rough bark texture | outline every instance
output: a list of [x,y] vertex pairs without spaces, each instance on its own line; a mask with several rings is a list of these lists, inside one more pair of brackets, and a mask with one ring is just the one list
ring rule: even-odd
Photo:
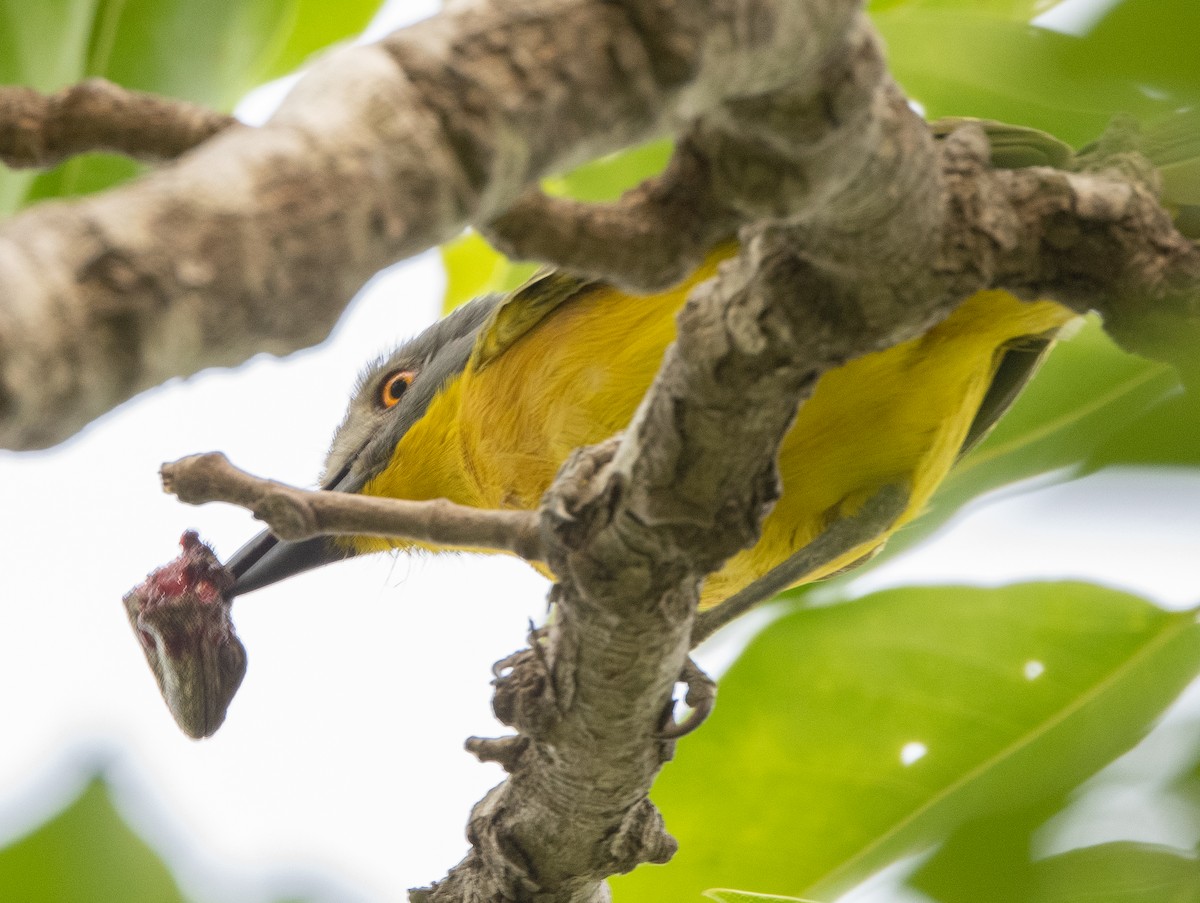
[[[937,142],[888,77],[876,39],[852,0],[525,0],[452,4],[445,14],[371,46],[335,53],[310,74],[267,127],[221,134],[179,163],[103,197],[29,210],[0,233],[0,440],[15,448],[55,442],[134,392],[171,376],[267,350],[285,352],[323,337],[349,297],[377,268],[480,223],[510,251],[642,287],[660,287],[690,269],[715,240],[738,232],[743,251],[692,296],[659,376],[623,437],[573,456],[543,503],[541,528],[559,614],[548,631],[505,665],[495,707],[517,737],[471,742],[480,757],[502,762],[510,774],[471,814],[469,856],[421,900],[603,900],[605,876],[669,857],[674,847],[646,794],[672,746],[660,736],[671,693],[690,647],[698,585],[728,557],[756,540],[761,519],[778,493],[774,456],[798,406],[824,370],[925,330],[970,293],[990,285],[1100,309],[1128,345],[1173,354],[1168,338],[1195,332],[1200,256],[1174,229],[1140,170],[991,170],[985,132],[968,123]],[[669,130],[681,138],[669,171],[613,206],[591,207],[543,198],[529,189],[540,175]]]
[[21,86],[0,86],[0,161],[10,167],[49,167],[80,153],[99,151],[118,153],[149,162],[160,162],[173,159],[235,123],[233,118],[189,103],[125,89],[103,79],[93,78],[48,96]]
[[0,447],[36,448],[60,441],[130,396],[175,375],[239,362],[262,350],[284,354],[323,339],[354,292],[378,269],[457,234],[468,222],[492,220],[537,177],[670,130],[728,98],[776,88],[805,77],[854,10],[853,2],[802,3],[779,0],[621,4],[589,0],[531,0],[518,4],[464,4],[373,45],[337,50],[315,66],[264,128],[221,133],[184,159],[133,185],[68,205],[44,205],[17,216],[0,231],[0,296],[10,300],[0,314]]

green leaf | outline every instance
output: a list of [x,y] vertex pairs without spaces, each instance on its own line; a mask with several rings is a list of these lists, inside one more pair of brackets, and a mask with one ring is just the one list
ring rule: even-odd
[[41,91],[52,91],[77,80],[86,70],[86,61],[94,14],[101,0],[45,0],[32,4],[25,0],[0,0],[0,83],[25,85]]
[[1032,166],[1049,166],[1063,168],[1070,163],[1074,155],[1070,145],[1041,130],[999,122],[968,117],[949,117],[930,122],[932,133],[938,137],[946,136],[962,125],[968,123],[973,123],[983,127],[989,143],[991,164],[996,167],[1013,169]]
[[990,488],[1081,461],[1086,450],[1107,439],[1123,423],[1128,422],[1178,387],[1178,379],[1169,366],[1122,351],[1104,332],[1098,320],[1090,317],[1078,334],[1059,343],[1026,390],[988,437],[955,468],[946,484],[952,490],[982,486]]
[[1162,180],[1164,202],[1177,207],[1200,204],[1200,110],[1190,109],[1177,112],[1144,126],[1138,149],[1156,166]]
[[1200,240],[1200,206],[1187,204],[1177,207],[1174,213],[1176,228],[1184,235],[1194,241]]
[[292,72],[306,62],[311,55],[332,44],[356,36],[364,30],[380,6],[380,0],[342,0],[335,4],[322,0],[291,0],[286,18],[281,15],[278,27],[280,39],[275,42],[273,54],[264,55],[261,76],[263,80],[270,80]]
[[209,0],[105,0],[97,27],[87,74],[103,76],[126,87],[162,94],[228,110],[244,92],[260,82],[267,71],[263,59],[278,56],[283,31],[294,14],[295,0],[247,0],[237,3]]
[[104,0],[95,26],[88,63],[88,75],[102,75],[126,87],[168,95],[227,110],[248,90],[267,80],[288,73],[318,49],[361,32],[378,6],[378,0],[348,0],[334,5],[313,0],[243,0],[237,3],[209,0]]
[[[100,0],[48,0],[32,4],[24,0],[0,0],[0,84],[20,84],[48,93],[78,80],[86,73],[88,49],[94,15]],[[36,176],[35,172],[27,170],[10,170],[0,167],[0,217],[17,209]]]
[[1200,903],[1200,863],[1194,853],[1163,846],[1130,842],[1112,842],[1081,848],[1036,861],[1031,858],[1037,819],[1027,824],[979,823],[955,838],[912,877],[911,885],[942,903],[1108,903]]
[[[351,0],[333,5],[316,0],[136,0],[57,0],[40,4],[0,0],[0,80],[53,90],[88,76],[101,76],[129,88],[167,95],[228,111],[251,88],[291,70],[319,48],[359,33],[378,5],[378,0]],[[0,173],[0,214],[45,198],[83,194],[110,187],[141,172],[143,168],[120,157],[85,154],[43,174]]]
[[941,903],[1032,903],[1034,881],[1031,872],[1033,833],[1065,803],[1062,798],[1054,798],[1041,805],[975,820],[958,828],[933,856],[925,862],[908,880],[908,884]]
[[28,188],[22,201],[23,206],[47,199],[81,195],[101,190],[133,178],[147,169],[145,165],[121,156],[106,154],[86,154],[71,159],[52,169],[37,174]]
[[681,850],[665,868],[644,868],[612,882],[618,903],[686,899],[710,887],[730,887],[825,899],[907,852],[926,848],[966,821],[1058,797],[1138,741],[1149,725],[1200,669],[1200,631],[1193,613],[1167,613],[1133,596],[1090,585],[1058,583],[1011,586],[994,590],[951,587],[894,590],[842,605],[796,611],[763,630],[721,682],[720,703],[702,730],[682,741],[678,757],[664,769],[653,793]]
[[[874,19],[887,42],[891,69],[904,89],[923,106],[929,118],[958,115],[988,118],[1042,129],[1076,146],[1094,138],[1118,111],[1150,120],[1200,101],[1200,80],[1182,77],[1158,78],[1162,68],[1120,64],[1107,32],[1079,38],[978,11],[974,4],[966,8],[937,8],[907,4],[879,12]],[[1145,23],[1139,39],[1178,28],[1165,18],[1156,23]],[[1189,66],[1196,55],[1188,50]],[[1195,34],[1179,29],[1175,34]]]
[[1196,53],[1196,37],[1200,32],[1200,5],[1191,0],[1123,0],[1110,8],[1084,38],[1080,52],[1075,59],[1083,69],[1111,81],[1125,81],[1147,94],[1173,97],[1178,105],[1193,105],[1200,100],[1200,58]]
[[1107,441],[1094,451],[1085,462],[1084,472],[1091,472],[1107,466],[1137,466],[1156,465],[1186,467],[1200,467],[1200,444],[1197,440],[1197,426],[1200,422],[1200,392],[1179,390],[1157,403],[1140,416],[1125,424]]
[[107,785],[96,776],[69,807],[27,836],[0,851],[0,885],[4,899],[26,903],[93,903],[97,901],[119,901],[123,903],[181,903],[184,899],[176,883],[157,855],[128,827],[113,806]]
[[869,0],[867,8],[870,13],[889,12],[897,9],[918,10],[940,9],[956,11],[966,9],[1013,21],[1024,22],[1056,5],[1060,0]]
[[577,200],[596,203],[612,201],[644,180],[660,173],[666,165],[673,150],[673,141],[664,139],[608,155],[585,164],[563,175],[544,180],[542,187],[548,194],[571,197]]
[[1194,206],[1200,203],[1200,157],[1174,163],[1161,165],[1158,169],[1162,180],[1164,200],[1179,206]]
[[497,251],[477,232],[471,229],[458,238],[443,244],[440,249],[447,275],[447,282],[443,303],[443,313],[447,313],[464,303],[489,292],[506,292],[516,288],[530,278],[537,269],[536,264],[515,264]]
[[703,895],[720,903],[817,903],[814,901],[791,897],[784,897],[773,895],[718,888],[705,891]]
[[1125,842],[1116,842],[1076,850],[1038,862],[1034,867],[1034,896],[1030,903],[1200,903],[1200,863],[1195,854],[1154,845]]

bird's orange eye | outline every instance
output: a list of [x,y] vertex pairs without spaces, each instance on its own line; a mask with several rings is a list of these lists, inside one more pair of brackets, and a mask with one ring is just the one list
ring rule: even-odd
[[379,392],[379,403],[385,408],[391,408],[397,404],[415,377],[415,373],[408,370],[402,370],[393,373],[386,377],[381,385]]

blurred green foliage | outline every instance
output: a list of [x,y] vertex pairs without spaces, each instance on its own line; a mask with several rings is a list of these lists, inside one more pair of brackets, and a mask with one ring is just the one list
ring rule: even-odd
[[681,848],[666,868],[642,868],[613,882],[616,900],[623,902],[695,899],[707,887],[736,887],[827,901],[905,854],[928,851],[963,824],[1056,801],[1136,742],[1200,669],[1200,630],[1193,612],[1167,613],[1136,597],[1084,583],[1047,583],[985,589],[965,587],[914,588],[884,592],[845,604],[793,609],[758,635],[720,682],[720,704],[702,730],[684,740],[652,792]]
[[[190,899],[183,894],[160,855],[134,832],[113,803],[112,792],[104,774],[93,772],[76,798],[42,825],[0,850],[0,901],[7,903],[186,903]],[[305,903],[314,899],[308,896],[289,896],[278,903]]]
[[489,292],[506,292],[515,289],[534,274],[537,265],[513,262],[497,251],[476,231],[470,230],[459,237],[442,245],[440,250],[447,275],[447,281],[443,301],[444,312],[448,312],[464,303]]
[[168,870],[149,846],[132,832],[114,807],[106,783],[97,775],[67,808],[28,835],[0,851],[0,900],[24,903],[97,903],[104,900],[125,903],[182,903],[185,899]]
[[721,903],[814,903],[799,898],[755,893],[719,888],[706,890],[703,896]]
[[1082,848],[1036,860],[1030,858],[1035,826],[1016,816],[978,821],[957,834],[911,878],[911,885],[942,903],[1128,903],[1200,903],[1200,864],[1194,852],[1150,844],[1115,841]]
[[[336,4],[313,0],[97,0],[0,0],[0,84],[21,84],[48,92],[95,75],[129,88],[169,95],[228,111],[251,88],[290,72],[316,50],[359,33],[379,6],[379,0],[344,0]],[[124,180],[138,172],[137,165],[124,158],[95,154],[76,158],[46,173],[0,170],[0,216],[36,200],[96,191]]]
[[1125,0],[1113,4],[1093,3],[1090,16],[1085,4],[1073,3],[1083,34],[1066,34],[1031,24],[1032,17],[1053,7],[1053,3],[949,0],[876,0],[868,7],[887,44],[891,68],[904,89],[921,104],[930,119],[954,114],[990,118],[1041,128],[1076,146],[1094,138],[1118,111],[1151,121],[1195,105],[1200,97],[1200,62],[1192,46],[1200,27],[1200,6],[1189,0]]

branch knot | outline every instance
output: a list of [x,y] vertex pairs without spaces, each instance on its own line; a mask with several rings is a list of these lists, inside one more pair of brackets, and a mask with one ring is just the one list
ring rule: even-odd
[[508,773],[514,773],[531,742],[527,736],[511,735],[498,738],[469,737],[464,747],[481,762],[496,762]]
[[496,718],[531,738],[545,738],[561,720],[560,702],[556,692],[550,665],[542,642],[536,637],[531,637],[531,647],[518,651],[496,663],[493,670],[496,676],[492,683],[495,688],[492,705]]
[[648,798],[642,798],[627,811],[619,828],[609,842],[609,852],[612,857],[611,867],[615,873],[627,873],[643,863],[665,864],[673,857],[678,848],[678,841],[667,832],[661,813]]

